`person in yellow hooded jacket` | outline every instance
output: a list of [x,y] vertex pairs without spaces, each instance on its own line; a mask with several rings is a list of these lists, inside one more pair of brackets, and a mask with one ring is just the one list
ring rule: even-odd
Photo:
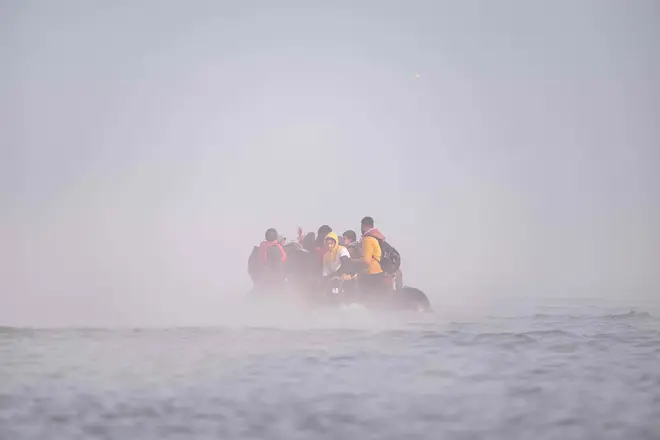
[[384,240],[384,236],[379,230],[374,227],[374,221],[372,217],[364,217],[361,222],[362,241],[362,265],[366,268],[366,272],[360,275],[359,281],[361,290],[364,295],[378,295],[383,293],[386,279],[386,275],[383,271],[381,265],[382,251],[378,239]]
[[323,276],[325,277],[342,274],[346,271],[341,270],[343,265],[350,264],[350,255],[347,249],[343,246],[339,244],[339,240],[337,234],[333,232],[329,232],[325,238],[325,244],[328,250],[323,256]]

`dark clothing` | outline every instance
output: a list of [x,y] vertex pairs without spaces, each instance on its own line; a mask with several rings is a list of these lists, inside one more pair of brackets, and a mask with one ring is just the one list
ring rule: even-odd
[[350,303],[359,302],[359,288],[358,281],[355,277],[355,279],[345,280],[343,282],[343,289],[344,297],[343,299],[345,303]]
[[255,245],[249,257],[248,262],[248,273],[253,283],[256,282],[259,277],[261,271],[262,265],[260,260],[259,247]]
[[[361,261],[352,261],[355,260],[360,260],[361,256],[361,252],[360,251],[361,247],[359,243],[355,242],[345,246],[349,253],[351,260],[349,261],[343,262],[340,268],[340,273],[345,273],[351,275],[355,275],[359,274],[363,270],[363,266]],[[357,290],[357,284],[354,280],[351,284],[355,284]]]
[[311,233],[306,234],[302,241],[302,247],[308,251],[313,251],[316,245],[316,240],[315,235],[313,232],[309,232]]
[[357,259],[361,258],[361,247],[359,243],[355,242],[345,246],[348,251],[352,259]]
[[385,282],[385,274],[381,272],[376,274],[360,274],[358,280],[359,278],[359,286],[362,293],[370,295],[377,295],[382,293],[387,290]]
[[359,294],[361,303],[368,307],[380,308],[388,301],[392,288],[387,286],[385,273],[381,272],[376,274],[360,274],[358,278]]
[[360,262],[352,261],[350,258],[344,257],[341,260],[341,265],[338,269],[335,275],[346,275],[355,276],[360,272],[361,264]]
[[292,247],[291,249],[287,248],[287,266],[286,271],[288,276],[288,280],[300,288],[304,288],[318,282],[318,275],[319,271],[318,266],[318,260],[315,254],[302,249]]
[[374,289],[378,288],[382,289],[385,284],[385,278],[383,272],[375,274],[360,274],[361,284],[370,289]]

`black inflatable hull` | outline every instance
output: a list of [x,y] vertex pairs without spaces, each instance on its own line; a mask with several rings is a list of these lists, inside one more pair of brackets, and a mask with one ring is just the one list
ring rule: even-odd
[[433,310],[429,300],[425,293],[419,289],[412,287],[403,287],[402,289],[393,291],[392,294],[392,308],[399,310],[410,310],[422,312],[432,312]]
[[262,299],[270,301],[294,302],[307,308],[338,308],[351,303],[361,304],[370,309],[386,311],[398,311],[433,312],[431,304],[425,293],[419,289],[412,287],[403,287],[402,289],[383,292],[382,294],[368,299],[348,298],[339,294],[325,293],[321,294],[317,293],[303,295],[299,293],[278,291],[251,290],[246,297],[250,300],[257,300]]

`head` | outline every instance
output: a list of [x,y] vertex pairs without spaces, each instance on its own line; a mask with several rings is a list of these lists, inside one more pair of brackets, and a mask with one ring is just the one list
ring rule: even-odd
[[278,237],[277,239],[280,245],[284,246],[286,243],[286,236],[278,235]]
[[310,232],[305,235],[305,236],[302,241],[302,244],[303,248],[309,251],[312,251],[315,245],[316,237],[314,233]]
[[276,230],[277,229],[271,228],[267,230],[265,234],[265,239],[267,242],[271,242],[279,240],[278,239],[278,234]]
[[374,228],[374,221],[372,217],[366,216],[368,217],[364,217],[361,221],[361,230],[362,234],[363,234],[367,231]]
[[345,245],[349,245],[357,241],[356,232],[352,230],[348,230],[343,233],[343,236]]
[[332,229],[327,225],[322,225],[318,230],[317,236],[320,237],[324,238],[328,233],[332,232]]
[[339,242],[337,234],[333,232],[329,232],[331,233],[328,233],[325,239],[325,245],[330,252],[331,252],[337,248],[339,244]]
[[318,246],[322,245],[323,241],[328,233],[332,232],[332,229],[327,225],[322,225],[318,230],[317,236]]

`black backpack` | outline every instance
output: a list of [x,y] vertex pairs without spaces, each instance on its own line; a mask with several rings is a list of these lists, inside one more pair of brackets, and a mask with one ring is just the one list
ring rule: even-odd
[[395,248],[385,241],[373,236],[370,236],[377,240],[380,246],[382,253],[380,263],[381,269],[385,272],[391,274],[395,273],[400,267],[401,263],[401,257],[399,253]]

